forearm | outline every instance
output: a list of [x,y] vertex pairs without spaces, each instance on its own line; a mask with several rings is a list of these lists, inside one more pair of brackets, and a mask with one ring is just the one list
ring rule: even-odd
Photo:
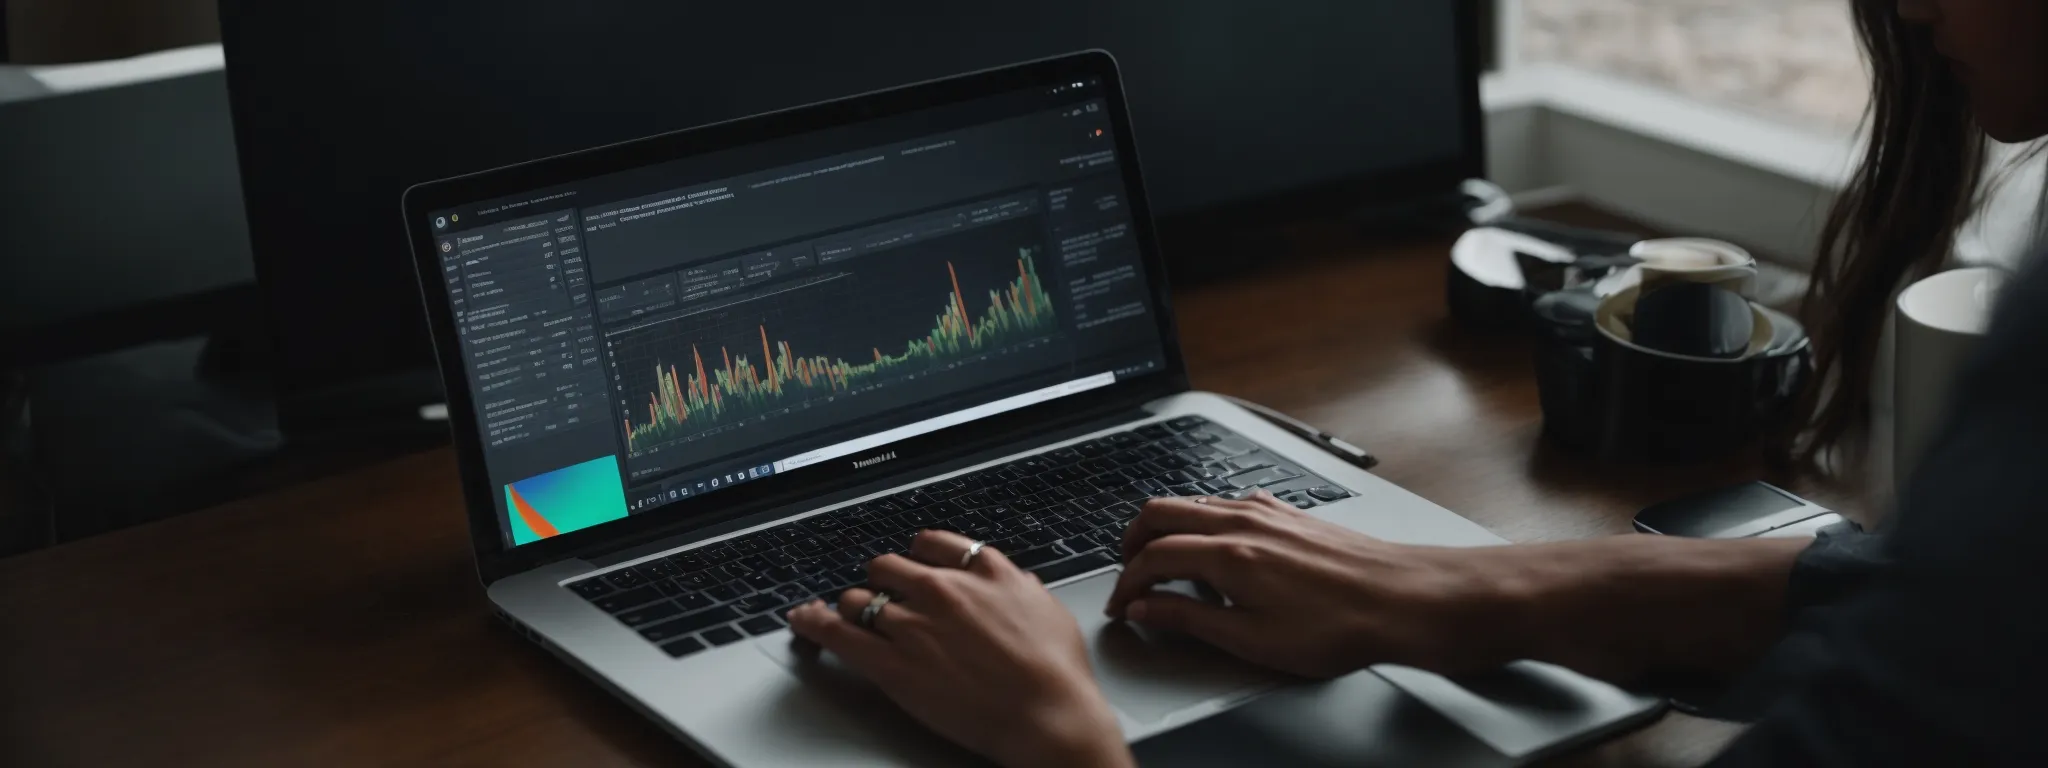
[[1671,672],[1727,676],[1745,669],[1783,634],[1786,592],[1795,559],[1808,542],[1801,539],[1704,540],[1645,535],[1628,535],[1601,539],[1519,547],[1516,584],[1531,657],[1615,682],[1638,681],[1650,672]]

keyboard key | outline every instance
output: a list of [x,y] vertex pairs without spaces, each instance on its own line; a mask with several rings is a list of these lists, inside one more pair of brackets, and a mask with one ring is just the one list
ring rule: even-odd
[[1189,415],[1176,418],[1167,422],[1168,426],[1174,430],[1184,432],[1196,429],[1208,423],[1203,417]]
[[731,606],[718,606],[640,629],[641,634],[649,640],[657,643],[696,632],[714,626],[738,619],[740,615]]
[[707,565],[700,554],[693,551],[678,554],[668,557],[668,561],[677,567],[681,573],[686,573],[701,569]]
[[729,626],[721,626],[703,632],[701,637],[715,646],[723,646],[742,639],[743,635],[737,630]]
[[693,611],[709,607],[717,602],[710,597],[703,593],[692,593],[675,598],[674,602],[681,607],[683,611]]
[[1015,499],[1012,505],[1017,509],[1028,512],[1035,512],[1043,509],[1053,504],[1051,500],[1034,495]]
[[1102,550],[1094,550],[1078,556],[1030,569],[1044,582],[1048,584],[1114,565],[1118,562],[1117,558]]
[[739,557],[739,553],[734,550],[729,546],[722,544],[699,549],[706,565],[715,565],[724,563]]
[[1212,444],[1216,449],[1230,456],[1240,456],[1258,451],[1260,447],[1241,438],[1231,437]]
[[1110,529],[1100,529],[1085,537],[1096,545],[1114,551],[1120,549],[1122,540],[1122,534],[1120,530]]
[[773,594],[783,599],[784,603],[791,603],[808,600],[813,593],[796,584],[792,583],[779,586],[773,590]]
[[1056,546],[1047,545],[1024,550],[1013,554],[1005,553],[1014,564],[1021,568],[1030,569],[1059,559],[1069,554]]
[[728,602],[752,591],[744,582],[734,581],[714,587],[703,594],[718,602]]
[[1328,502],[1348,498],[1351,494],[1344,489],[1326,485],[1309,488],[1306,493],[1317,500]]
[[1151,494],[1141,487],[1134,484],[1118,488],[1110,493],[1119,501],[1128,502],[1141,501],[1149,498]]
[[595,606],[611,614],[616,614],[631,608],[661,599],[663,597],[660,592],[651,586],[643,586],[633,589],[620,591],[591,601]]
[[587,599],[592,599],[612,592],[616,589],[601,579],[586,579],[581,581],[571,583],[566,586],[573,592]]
[[1235,471],[1248,471],[1258,469],[1263,469],[1274,465],[1264,454],[1252,454],[1230,459],[1224,463]]
[[658,559],[634,568],[645,578],[651,581],[656,581],[682,575],[683,571],[665,559]]
[[674,581],[692,590],[700,590],[707,589],[728,579],[721,574],[715,573],[716,569],[707,569],[687,574]]
[[1315,500],[1304,494],[1298,493],[1293,493],[1280,497],[1284,500],[1300,509],[1310,509],[1317,505]]
[[1228,477],[1227,481],[1237,488],[1248,488],[1272,484],[1299,477],[1302,474],[1283,467],[1270,467],[1268,468],[1235,474]]
[[788,600],[773,592],[763,592],[746,598],[731,605],[734,609],[743,614],[752,615],[764,613],[785,604]]
[[762,615],[753,617],[740,622],[738,626],[750,635],[757,636],[768,634],[781,629],[784,625],[780,619],[772,615]]
[[742,579],[755,571],[743,566],[738,560],[731,563],[701,572],[701,573],[714,579],[719,582],[724,582]]
[[629,568],[611,572],[601,577],[617,589],[629,590],[643,585],[646,580],[633,569]]
[[675,597],[695,591],[671,579],[664,579],[651,585],[662,595],[666,597]]
[[684,637],[664,644],[660,647],[671,656],[678,658],[703,650],[707,647],[704,643],[694,637]]
[[665,601],[644,605],[615,615],[618,620],[630,627],[637,627],[680,615],[685,612],[673,602]]

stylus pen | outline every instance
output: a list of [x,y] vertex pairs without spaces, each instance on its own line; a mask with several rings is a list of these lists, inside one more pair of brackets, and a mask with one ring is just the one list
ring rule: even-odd
[[1362,469],[1371,470],[1380,462],[1369,452],[1334,435],[1271,408],[1239,398],[1225,395],[1226,399],[1291,433],[1316,443],[1329,452]]

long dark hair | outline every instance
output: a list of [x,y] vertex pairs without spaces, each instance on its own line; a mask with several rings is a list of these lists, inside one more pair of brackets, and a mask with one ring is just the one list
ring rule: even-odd
[[1797,400],[1795,430],[1780,441],[1780,457],[1811,468],[1832,465],[1830,452],[1851,444],[1849,438],[1864,434],[1871,413],[1870,390],[1880,339],[1894,294],[1903,281],[1937,271],[1952,250],[1959,230],[1977,207],[1988,142],[1972,116],[1964,89],[1935,48],[1930,30],[1898,18],[1895,0],[1855,0],[1852,4],[1856,27],[1873,76],[1873,96],[1865,121],[1870,140],[1859,167],[1827,218],[1802,316],[1812,336],[1816,371]]

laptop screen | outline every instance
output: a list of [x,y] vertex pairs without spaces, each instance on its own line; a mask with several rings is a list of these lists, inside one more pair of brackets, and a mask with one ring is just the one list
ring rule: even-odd
[[1149,281],[1134,235],[1102,84],[1086,80],[1002,94],[713,152],[429,213],[490,478],[506,545],[515,546],[636,515],[659,514],[669,505],[829,461],[886,462],[893,442],[1160,370],[1166,364]]

